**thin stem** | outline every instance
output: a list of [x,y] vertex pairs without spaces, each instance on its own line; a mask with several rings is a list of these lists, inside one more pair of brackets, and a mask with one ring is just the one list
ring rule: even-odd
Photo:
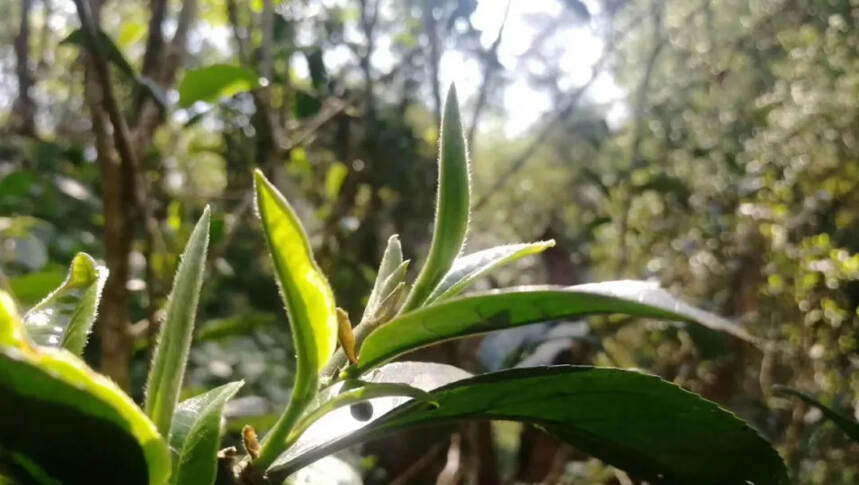
[[260,470],[266,470],[274,461],[288,446],[287,440],[306,408],[311,402],[312,398],[291,401],[286,410],[280,417],[264,439],[261,445],[259,456],[253,462],[253,466]]

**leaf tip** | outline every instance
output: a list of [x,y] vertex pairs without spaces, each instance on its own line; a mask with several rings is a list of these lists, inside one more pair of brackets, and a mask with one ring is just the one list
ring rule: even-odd
[[452,103],[458,107],[458,98],[456,89],[455,82],[451,82],[449,86],[446,100],[446,104],[448,107]]
[[210,225],[211,215],[211,211],[210,204],[206,204],[199,220],[199,223],[206,227],[208,229]]
[[459,107],[459,103],[455,85],[451,83],[445,102],[442,120],[442,131],[445,131],[445,126],[452,130],[451,135],[457,133],[462,137],[462,131]]

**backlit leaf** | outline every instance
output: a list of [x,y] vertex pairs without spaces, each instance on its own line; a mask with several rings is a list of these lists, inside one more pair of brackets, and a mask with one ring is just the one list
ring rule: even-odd
[[92,371],[78,358],[64,349],[41,350],[29,344],[23,334],[23,326],[8,295],[0,291],[0,451],[0,461],[11,460],[16,466],[60,483],[118,483],[163,485],[170,475],[170,460],[167,444],[141,410],[109,379]]
[[259,83],[257,74],[248,68],[242,66],[222,64],[217,64],[187,71],[178,86],[180,98],[179,105],[186,108],[199,101],[214,102],[220,99],[230,97],[238,93],[248,91],[258,87]]
[[619,314],[693,322],[747,340],[752,340],[741,328],[724,319],[684,303],[650,282],[634,281],[615,281],[566,287],[545,286],[516,288],[471,295],[441,302],[398,316],[386,324],[374,330],[364,341],[360,349],[358,370],[363,371],[413,349],[450,339],[533,323],[592,314]]
[[284,445],[288,432],[317,390],[319,374],[336,348],[338,327],[334,297],[327,280],[315,262],[309,242],[297,216],[286,200],[260,171],[256,171],[255,177],[256,205],[272,260],[276,279],[288,315],[296,353],[296,373],[289,405],[272,431],[264,440],[259,459],[261,463],[274,459],[279,449]]
[[449,271],[427,299],[427,303],[452,297],[460,293],[475,281],[495,269],[529,255],[537,254],[555,245],[554,240],[531,243],[500,246],[472,253],[456,259]]
[[456,90],[451,85],[445,105],[441,128],[439,166],[439,178],[435,219],[432,241],[426,261],[404,306],[405,311],[415,309],[421,305],[448,271],[463,247],[468,226],[470,205],[470,179],[468,155],[459,112]]
[[180,394],[191,342],[208,247],[210,212],[207,206],[188,241],[175,277],[172,290],[167,303],[167,315],[160,331],[147,383],[145,409],[163,435],[169,434],[173,414]]
[[81,355],[96,317],[100,296],[108,275],[108,269],[99,265],[86,253],[78,253],[73,259],[65,281],[24,316],[24,322],[28,333],[35,343],[44,346],[65,348],[77,355]]

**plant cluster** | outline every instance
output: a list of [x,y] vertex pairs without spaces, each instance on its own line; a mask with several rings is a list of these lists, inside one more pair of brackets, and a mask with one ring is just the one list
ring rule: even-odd
[[669,320],[703,326],[756,346],[761,344],[732,323],[681,302],[647,281],[619,281],[563,287],[555,286],[518,287],[462,295],[472,282],[495,268],[553,246],[553,241],[506,245],[461,256],[469,223],[470,187],[468,158],[454,89],[450,90],[442,117],[437,204],[433,238],[425,263],[412,283],[407,278],[409,264],[395,235],[389,240],[363,314],[356,326],[336,303],[332,289],[316,264],[307,236],[295,212],[273,184],[259,170],[254,174],[256,207],[291,330],[296,356],[296,372],[290,400],[275,424],[258,442],[254,429],[244,428],[243,450],[220,448],[223,406],[241,389],[242,381],[233,382],[180,402],[180,393],[192,338],[209,242],[210,211],[206,208],[189,238],[173,284],[148,377],[144,406],[139,406],[113,382],[89,368],[80,357],[94,321],[107,271],[84,253],[74,258],[65,283],[21,316],[10,294],[0,292],[0,474],[24,483],[116,483],[147,484],[280,483],[292,473],[347,446],[409,428],[463,420],[510,420],[530,423],[636,477],[659,483],[741,484],[788,484],[787,472],[777,452],[750,426],[718,405],[659,378],[633,370],[579,366],[519,368],[475,376],[450,365],[393,360],[415,349],[455,338],[534,323],[595,314],[617,314]]

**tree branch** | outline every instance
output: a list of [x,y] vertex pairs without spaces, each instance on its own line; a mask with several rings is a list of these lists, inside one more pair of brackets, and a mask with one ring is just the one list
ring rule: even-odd
[[115,97],[107,63],[101,52],[97,41],[98,29],[94,22],[88,2],[84,0],[74,0],[82,27],[83,34],[98,83],[103,91],[102,102],[107,113],[113,129],[114,144],[123,162],[133,171],[137,166],[137,159],[136,154],[131,144],[131,136],[127,125]]
[[21,0],[20,27],[14,42],[14,47],[16,58],[16,70],[18,85],[18,96],[15,102],[15,110],[18,120],[17,132],[25,136],[35,137],[35,114],[36,108],[31,91],[34,81],[30,65],[29,47],[30,31],[30,13],[32,5],[32,0]]
[[548,115],[543,125],[534,138],[519,154],[511,163],[509,167],[500,175],[485,194],[477,200],[472,209],[477,210],[487,203],[495,193],[501,190],[512,177],[526,165],[536,151],[544,142],[558,124],[569,117],[573,113],[584,94],[596,80],[620,42],[644,17],[638,16],[631,21],[623,28],[618,30],[619,34],[612,37],[600,57],[591,68],[591,74],[587,81],[569,94],[566,102],[562,104],[560,108]]
[[508,0],[505,9],[504,16],[496,37],[490,48],[485,54],[485,60],[483,74],[483,79],[466,138],[468,146],[473,156],[474,150],[474,138],[481,114],[487,99],[492,76],[499,66],[498,55],[497,55],[509,14],[511,4],[511,0]]
[[92,46],[92,17],[88,3],[84,4],[84,0],[75,0],[83,19],[82,23],[84,35],[87,40],[86,62],[86,94],[90,105],[98,159],[101,175],[101,195],[104,213],[105,260],[110,273],[104,289],[99,320],[101,343],[101,371],[113,379],[122,389],[128,389],[129,383],[128,369],[132,347],[129,326],[128,302],[129,292],[126,285],[129,275],[129,257],[131,250],[133,226],[133,216],[126,208],[134,206],[133,179],[128,172],[128,165],[119,158],[115,149],[117,129],[111,129],[107,107],[109,103],[106,99],[108,92],[103,87],[103,73],[98,75],[97,58],[101,59],[101,68],[106,72],[106,64]]
[[[142,63],[141,75],[147,77],[154,79],[158,77],[157,73],[161,65],[164,43],[164,39],[162,26],[166,15],[167,0],[151,0],[151,14],[148,26],[148,35]],[[142,102],[143,98],[143,93],[139,94],[138,103]]]
[[440,80],[440,55],[438,41],[437,23],[434,14],[434,9],[438,0],[424,0],[424,26],[430,49],[430,60],[429,64],[431,77],[430,78],[434,104],[434,108],[435,126],[440,126],[441,122],[441,108],[442,104]]

